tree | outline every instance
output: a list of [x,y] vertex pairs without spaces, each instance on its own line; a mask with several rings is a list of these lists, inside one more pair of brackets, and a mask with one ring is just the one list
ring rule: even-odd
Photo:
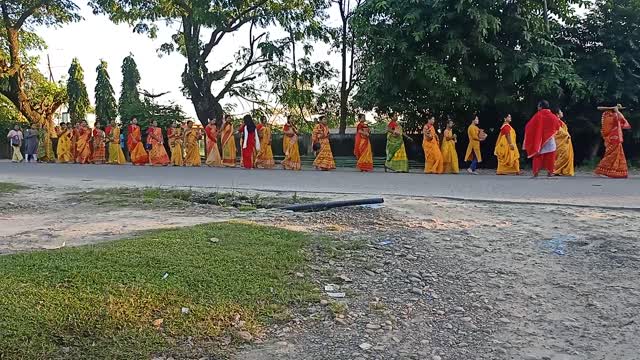
[[25,68],[23,64],[24,57],[22,52],[24,48],[21,42],[26,38],[27,29],[37,26],[56,26],[81,19],[77,13],[79,9],[73,1],[67,0],[13,0],[0,2],[0,8],[2,12],[3,42],[6,38],[6,48],[9,56],[0,60],[0,78],[8,80],[8,85],[2,89],[2,94],[13,103],[20,112],[33,123],[42,123],[47,120],[43,114],[35,110],[26,91],[26,85]]
[[121,68],[122,73],[121,92],[118,110],[120,118],[123,123],[134,117],[141,117],[143,114],[143,104],[141,100],[139,87],[141,79],[136,62],[131,54],[124,58]]
[[[183,91],[193,104],[199,119],[203,124],[209,119],[222,120],[223,110],[221,102],[226,95],[246,95],[252,92],[251,83],[258,75],[254,70],[259,71],[258,67],[272,59],[275,54],[281,51],[269,37],[265,28],[290,14],[306,7],[305,1],[287,0],[207,1],[181,0],[158,0],[140,1],[118,0],[91,0],[90,4],[96,12],[106,13],[115,23],[126,22],[134,26],[134,31],[156,36],[157,26],[153,23],[160,19],[170,23],[180,23],[179,29],[172,37],[173,41],[162,45],[160,50],[165,53],[177,51],[183,55],[187,61],[182,75]],[[208,63],[209,56],[216,53],[223,39],[243,28],[248,30],[248,44],[237,53],[236,61],[224,65],[217,69],[210,70]],[[212,88],[215,84],[218,89],[215,95]]]
[[95,90],[95,102],[96,120],[104,124],[109,122],[118,116],[118,111],[113,88],[110,82],[110,77],[107,70],[107,61],[101,61],[100,65],[96,68],[97,76]]
[[572,67],[571,62],[554,40],[559,33],[560,23],[574,21],[572,0],[556,1],[549,7],[551,31],[546,31],[542,2],[533,0],[499,2],[484,0],[471,2],[456,0],[437,1],[431,0],[419,0],[407,2],[393,2],[381,0],[368,0],[361,5],[353,22],[358,48],[362,49],[362,62],[365,79],[358,89],[356,96],[358,104],[368,109],[401,111],[411,120],[408,129],[418,129],[423,123],[427,113],[445,118],[450,114],[466,123],[473,113],[479,111],[496,123],[489,124],[497,126],[500,111],[515,111],[522,117],[529,116],[534,109],[535,101],[542,97],[560,98],[567,89],[577,91],[583,85]]
[[341,59],[340,106],[340,118],[339,133],[344,134],[346,130],[347,122],[349,115],[349,104],[350,96],[359,79],[358,69],[355,60],[356,55],[355,42],[351,25],[351,19],[354,15],[361,4],[363,0],[354,0],[354,7],[351,6],[351,0],[330,0],[338,6],[341,22],[341,26],[335,39],[335,46],[340,49]]
[[75,124],[85,120],[86,118],[86,114],[90,108],[90,103],[85,83],[84,82],[84,75],[83,70],[77,58],[74,58],[68,72],[67,86],[68,106],[70,121]]

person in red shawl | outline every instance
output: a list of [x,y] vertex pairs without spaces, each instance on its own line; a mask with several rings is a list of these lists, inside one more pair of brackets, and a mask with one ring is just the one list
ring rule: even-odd
[[623,147],[623,129],[631,129],[630,125],[620,111],[623,107],[619,104],[614,107],[599,107],[598,110],[603,111],[601,133],[604,140],[605,148],[605,152],[603,157],[595,171],[595,174],[612,178],[628,178],[628,169]]
[[554,171],[556,149],[555,136],[562,124],[559,118],[551,112],[549,102],[544,99],[538,103],[537,112],[526,125],[523,148],[527,153],[528,158],[533,158],[533,177],[537,177],[542,168],[546,169],[549,177],[553,177]]

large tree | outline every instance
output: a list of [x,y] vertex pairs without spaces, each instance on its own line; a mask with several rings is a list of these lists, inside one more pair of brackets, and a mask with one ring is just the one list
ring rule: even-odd
[[25,70],[21,41],[25,38],[26,34],[36,26],[57,26],[80,19],[77,5],[72,0],[12,0],[10,1],[0,1],[1,19],[3,27],[2,35],[6,42],[8,57],[0,60],[0,78],[8,80],[8,85],[1,90],[2,94],[14,104],[21,114],[34,123],[42,123],[46,121],[46,115],[36,109],[30,100],[27,90]]
[[90,108],[90,102],[84,79],[84,73],[78,59],[74,58],[68,72],[67,86],[68,106],[68,110],[71,122],[75,124],[86,119],[86,115]]
[[[184,94],[189,97],[201,122],[205,123],[209,119],[221,120],[223,112],[221,101],[228,95],[252,93],[248,86],[257,76],[258,67],[272,59],[274,55],[281,51],[270,39],[265,29],[279,20],[288,17],[291,13],[303,11],[307,6],[305,1],[295,0],[198,1],[194,0],[156,0],[140,1],[118,0],[90,0],[94,11],[108,14],[114,22],[126,22],[134,26],[135,31],[155,35],[158,27],[153,22],[161,20],[166,22],[179,24],[178,32],[173,35],[173,42],[162,45],[161,50],[168,53],[178,50],[187,60],[182,76]],[[215,56],[222,40],[244,28],[247,29],[248,39],[245,47],[238,52],[235,61],[223,65],[216,69],[211,69],[208,62],[210,55]]]
[[103,123],[106,123],[114,119],[118,116],[118,113],[114,90],[111,84],[106,61],[101,61],[100,65],[96,68],[97,76],[95,90],[95,104],[96,120]]
[[351,24],[351,20],[361,4],[363,0],[330,0],[335,4],[339,11],[341,23],[334,36],[334,46],[339,49],[341,57],[341,66],[340,71],[341,75],[340,88],[340,119],[339,130],[340,134],[344,134],[347,126],[347,120],[350,114],[349,103],[352,92],[360,79],[359,67],[356,61],[356,45]]

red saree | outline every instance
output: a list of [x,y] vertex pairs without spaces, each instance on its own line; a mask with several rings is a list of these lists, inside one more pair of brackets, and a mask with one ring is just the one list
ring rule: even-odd
[[622,130],[631,128],[629,123],[621,113],[613,111],[607,111],[603,113],[601,133],[604,140],[605,148],[605,153],[595,171],[596,174],[603,175],[612,178],[628,178],[628,169],[623,147],[623,137]]

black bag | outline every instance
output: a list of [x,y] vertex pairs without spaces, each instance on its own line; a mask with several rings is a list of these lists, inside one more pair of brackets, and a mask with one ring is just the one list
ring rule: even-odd
[[312,145],[313,152],[314,150],[315,152],[319,151],[321,147],[320,143],[317,142]]

